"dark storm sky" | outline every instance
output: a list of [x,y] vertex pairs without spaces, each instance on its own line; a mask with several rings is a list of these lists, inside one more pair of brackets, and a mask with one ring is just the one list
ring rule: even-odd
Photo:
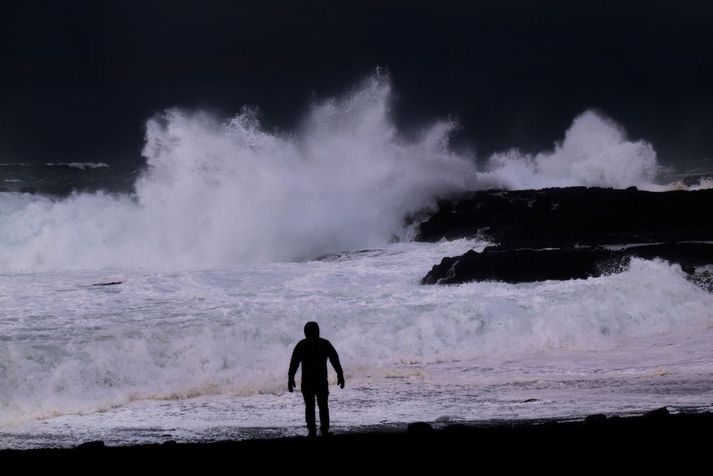
[[3,4],[0,38],[0,161],[71,161],[140,162],[144,120],[167,107],[205,108],[220,114],[236,113],[243,104],[259,105],[266,126],[291,129],[314,97],[338,94],[381,65],[389,70],[397,93],[396,118],[404,128],[451,114],[463,125],[459,139],[482,155],[516,146],[531,152],[548,148],[561,137],[575,115],[587,108],[598,108],[625,126],[631,137],[650,140],[664,160],[713,157],[713,9],[701,1],[516,1],[432,2],[174,1],[86,1],[18,2],[15,7]]

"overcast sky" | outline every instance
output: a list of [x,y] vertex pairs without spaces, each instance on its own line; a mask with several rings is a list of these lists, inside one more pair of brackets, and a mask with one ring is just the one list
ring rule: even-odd
[[397,95],[396,119],[403,128],[452,114],[462,125],[459,139],[483,155],[512,146],[534,151],[551,147],[561,137],[575,115],[588,108],[597,108],[625,126],[631,137],[649,139],[665,160],[713,157],[713,11],[705,1],[471,1],[467,2],[307,1],[69,1],[4,3],[0,25],[0,162],[19,161],[140,161],[144,120],[168,107],[201,108],[228,115],[246,104],[260,106],[266,127],[292,128],[313,98],[339,94],[379,66],[389,69]]

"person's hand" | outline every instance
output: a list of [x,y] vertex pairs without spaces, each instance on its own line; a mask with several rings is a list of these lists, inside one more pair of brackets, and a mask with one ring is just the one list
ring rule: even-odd
[[345,385],[345,381],[343,375],[339,375],[338,378],[337,382],[341,389],[343,389]]
[[290,393],[293,392],[293,391],[296,386],[294,379],[288,379],[288,389]]

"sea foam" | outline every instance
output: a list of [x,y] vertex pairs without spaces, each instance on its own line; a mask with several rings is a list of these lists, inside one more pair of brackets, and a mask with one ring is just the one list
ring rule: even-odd
[[[634,368],[651,366],[651,360],[668,358],[660,346],[650,346],[650,338],[679,344],[687,342],[711,325],[713,297],[686,279],[679,267],[658,261],[633,260],[630,268],[623,273],[591,279],[518,285],[485,282],[453,286],[421,286],[417,280],[439,256],[485,244],[460,242],[436,244],[410,243],[389,244],[384,249],[344,256],[337,260],[302,263],[278,263],[221,270],[163,273],[83,271],[0,276],[0,285],[5,291],[1,322],[4,341],[0,349],[0,425],[77,412],[92,412],[138,400],[169,400],[204,395],[284,395],[289,355],[306,321],[318,320],[325,336],[337,345],[351,389],[379,384],[374,375],[428,374],[439,363],[464,362],[508,361],[507,369],[492,368],[486,375],[468,377],[507,381],[514,369],[527,367],[534,358],[545,362],[565,353],[569,373],[587,375],[597,368],[622,368],[622,353]],[[442,376],[443,384],[457,384],[463,375],[459,372]],[[90,286],[100,280],[122,280],[124,284],[108,287]],[[695,360],[698,350],[694,345],[689,357]],[[618,357],[608,355],[616,349]]]

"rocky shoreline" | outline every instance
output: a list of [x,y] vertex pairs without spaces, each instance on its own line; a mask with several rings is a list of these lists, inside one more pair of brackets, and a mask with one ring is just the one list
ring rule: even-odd
[[713,241],[713,190],[654,192],[640,191],[633,187],[624,190],[600,188],[571,187],[536,190],[502,191],[495,190],[472,192],[450,200],[443,200],[438,203],[438,210],[419,226],[416,240],[434,242],[444,238],[449,239],[482,237],[508,248],[531,248],[615,245],[625,243],[648,243],[698,241]]
[[697,272],[697,268],[713,264],[713,244],[699,243],[671,243],[645,246],[636,246],[615,250],[602,247],[550,249],[537,250],[531,249],[503,249],[499,247],[487,247],[480,253],[471,250],[460,256],[443,258],[441,262],[433,267],[422,280],[422,284],[453,284],[471,281],[499,281],[514,283],[554,280],[584,279],[612,273],[625,268],[632,258],[653,259],[662,259],[674,264],[678,264],[691,278],[707,288],[711,288],[710,272],[704,271]]
[[441,239],[482,238],[498,244],[479,253],[472,251],[458,257],[446,257],[423,278],[422,284],[451,284],[472,281],[494,280],[513,283],[549,280],[582,279],[609,273],[624,268],[632,257],[647,259],[659,258],[677,264],[697,282],[707,289],[712,289],[710,270],[700,269],[713,264],[713,214],[713,190],[658,192],[646,192],[631,188],[624,190],[578,187],[558,189],[472,192],[457,199],[440,201],[438,211],[420,225],[417,239],[423,241],[437,241]]

